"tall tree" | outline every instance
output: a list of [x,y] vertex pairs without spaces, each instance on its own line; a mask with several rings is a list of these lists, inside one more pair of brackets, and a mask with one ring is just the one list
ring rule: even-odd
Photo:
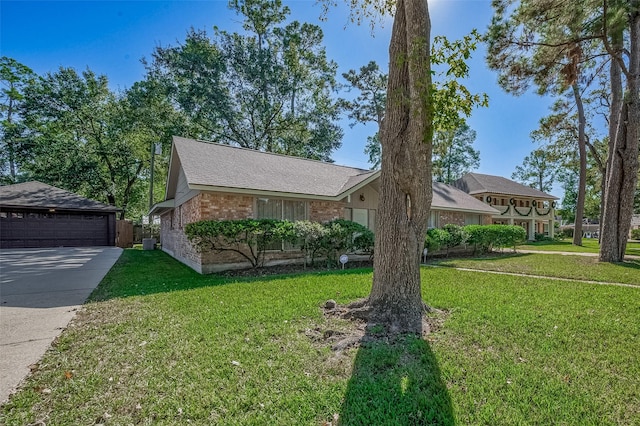
[[167,93],[195,125],[192,136],[248,148],[328,161],[332,152],[341,145],[342,131],[337,124],[340,110],[330,93],[335,89],[336,64],[328,59],[323,44],[323,33],[319,26],[295,21],[284,23],[290,12],[279,0],[236,0],[229,3],[231,8],[244,17],[242,34],[215,29],[215,36],[212,40],[204,31],[191,31],[182,45],[156,49],[148,67],[149,77],[165,84]]
[[25,122],[29,127],[28,141],[33,147],[30,159],[24,166],[37,179],[123,208],[121,219],[125,216],[136,191],[136,183],[143,169],[149,151],[146,142],[134,125],[123,122],[131,117],[129,106],[108,89],[108,82],[106,76],[97,76],[88,69],[79,75],[73,68],[62,68],[55,73],[50,73],[25,90]]
[[[582,94],[588,82],[585,76],[585,69],[594,66],[594,60],[600,53],[591,37],[583,37],[585,23],[591,16],[588,10],[554,0],[546,3],[527,1],[523,1],[509,14],[508,9],[511,2],[502,0],[493,2],[496,13],[489,31],[489,42],[488,62],[491,68],[500,71],[500,83],[506,91],[516,94],[522,94],[532,83],[537,86],[539,94],[552,94],[559,97],[570,92],[573,96],[575,109],[576,146],[579,154],[579,165],[578,196],[576,206],[576,216],[580,219],[583,215],[586,185],[587,156],[585,127],[586,123]],[[574,245],[582,245],[582,232],[574,232]]]
[[377,126],[376,133],[369,137],[366,145],[365,152],[369,157],[369,161],[372,165],[372,169],[378,169],[380,165],[381,154],[379,132],[384,116],[386,100],[386,95],[388,75],[382,72],[375,61],[371,61],[359,70],[351,70],[341,75],[349,84],[348,90],[355,89],[359,92],[355,98],[342,100],[344,109],[348,112],[348,117],[351,121],[350,126],[352,127],[356,124],[366,124],[373,121]]
[[385,118],[382,124],[380,137],[382,149],[381,187],[376,228],[376,255],[374,259],[374,276],[372,289],[367,303],[371,309],[369,322],[384,324],[390,332],[422,333],[424,307],[421,294],[420,269],[420,255],[423,247],[432,195],[431,167],[433,124],[433,114],[430,54],[430,22],[427,1],[397,0],[389,52],[390,64]]
[[550,192],[553,186],[557,171],[557,166],[555,160],[546,149],[536,149],[523,159],[523,163],[517,167],[512,175],[512,179],[544,192]]
[[476,132],[469,127],[465,122],[455,129],[446,131],[439,131],[434,134],[433,151],[433,175],[436,181],[451,184],[465,174],[479,167],[480,161],[480,155],[479,151],[475,150],[472,145],[476,137]]
[[[577,7],[573,3],[556,0],[541,2],[526,0],[517,1],[494,0],[495,15],[489,32],[490,44],[488,60],[491,67],[501,70],[500,80],[504,87],[517,92],[523,90],[532,79],[543,93],[552,84],[562,83],[560,87],[573,92],[580,122],[579,127],[584,128],[584,117],[581,112],[580,97],[584,89],[581,78],[586,76],[586,68],[598,74],[608,62],[610,70],[609,77],[611,86],[609,124],[609,147],[604,186],[600,261],[621,261],[624,257],[627,235],[631,219],[633,194],[636,185],[638,168],[638,137],[640,133],[640,95],[638,91],[640,67],[640,22],[639,1],[612,1],[586,0]],[[584,140],[580,140],[579,145],[581,156],[581,181],[585,180],[586,157]],[[579,139],[585,133],[579,129]],[[584,187],[581,182],[579,197]]]
[[15,183],[18,177],[20,160],[28,149],[23,143],[25,128],[22,117],[22,108],[24,101],[24,91],[26,87],[34,82],[37,77],[35,73],[28,67],[11,58],[3,56],[0,60],[0,82],[1,86],[0,93],[0,182],[7,183]]
[[[395,14],[389,51],[390,62],[385,113],[380,132],[382,152],[379,204],[376,223],[376,255],[374,259],[374,278],[371,292],[367,299],[351,306],[353,314],[368,319],[369,324],[382,324],[390,333],[420,333],[423,328],[423,314],[426,307],[421,297],[420,257],[424,244],[428,215],[432,198],[432,147],[434,124],[450,129],[459,123],[461,113],[468,115],[473,107],[487,100],[481,95],[473,95],[456,80],[468,76],[466,61],[475,42],[467,37],[457,46],[449,46],[454,54],[431,55],[430,22],[427,1],[400,0],[379,1],[360,1],[349,2],[356,10],[356,20],[391,11],[395,5]],[[445,65],[448,78],[443,82],[441,92],[431,81],[432,58]]]

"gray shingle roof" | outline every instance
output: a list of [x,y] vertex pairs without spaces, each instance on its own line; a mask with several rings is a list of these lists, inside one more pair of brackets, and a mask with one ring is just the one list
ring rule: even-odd
[[541,198],[546,199],[552,199],[557,200],[558,198],[554,196],[530,187],[499,176],[490,175],[475,173],[468,173],[454,182],[454,186],[470,194],[488,193]]
[[95,211],[114,212],[120,209],[97,201],[91,200],[68,191],[36,181],[28,182],[0,187],[0,207],[7,207],[51,208],[69,210]]
[[500,212],[487,204],[478,200],[459,189],[452,186],[437,182],[433,182],[433,192],[432,209],[455,210],[471,211],[489,214],[497,214]]
[[275,192],[326,197],[336,197],[368,179],[376,176],[379,172],[343,166],[317,161],[263,152],[213,143],[208,143],[180,137],[173,137],[174,147],[189,185],[201,185],[215,187]]

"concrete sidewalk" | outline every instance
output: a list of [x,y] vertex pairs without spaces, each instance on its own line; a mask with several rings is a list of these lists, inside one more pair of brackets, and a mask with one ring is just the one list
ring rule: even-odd
[[[533,254],[552,254],[572,256],[597,257],[599,256],[599,253],[581,252],[552,251],[536,250],[522,249],[518,248],[516,253]],[[632,260],[630,259],[636,260],[640,259],[640,256],[625,254],[625,260]]]
[[113,247],[85,247],[81,248],[20,249],[4,249],[0,251],[0,402],[5,402],[9,396],[30,371],[29,366],[38,362],[55,338],[65,329],[77,310],[85,301],[120,256],[122,249]]

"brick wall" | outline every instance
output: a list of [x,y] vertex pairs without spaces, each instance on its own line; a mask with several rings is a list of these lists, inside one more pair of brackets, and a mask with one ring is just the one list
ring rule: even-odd
[[465,226],[465,214],[460,212],[446,211],[439,211],[439,221],[438,223],[440,227],[449,224],[454,224],[460,226]]
[[321,223],[344,217],[344,211],[345,203],[341,202],[327,201],[309,201],[309,220],[319,222]]
[[482,225],[489,225],[493,224],[493,219],[491,215],[481,215]]
[[201,209],[201,219],[230,220],[244,219],[253,217],[253,197],[230,194],[200,193],[201,199],[200,205]]
[[253,217],[253,198],[251,197],[228,194],[200,193],[195,196],[172,211],[161,216],[162,249],[199,272],[207,271],[207,264],[234,263],[245,261],[240,255],[235,253],[199,253],[191,244],[184,233],[184,227],[189,223],[207,219],[241,219]]

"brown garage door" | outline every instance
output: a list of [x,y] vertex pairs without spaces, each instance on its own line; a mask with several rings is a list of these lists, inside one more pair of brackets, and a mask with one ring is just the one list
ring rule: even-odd
[[26,248],[72,246],[100,246],[109,245],[108,215],[96,213],[62,213],[36,212],[25,210],[17,210],[0,212],[0,247],[5,248]]

